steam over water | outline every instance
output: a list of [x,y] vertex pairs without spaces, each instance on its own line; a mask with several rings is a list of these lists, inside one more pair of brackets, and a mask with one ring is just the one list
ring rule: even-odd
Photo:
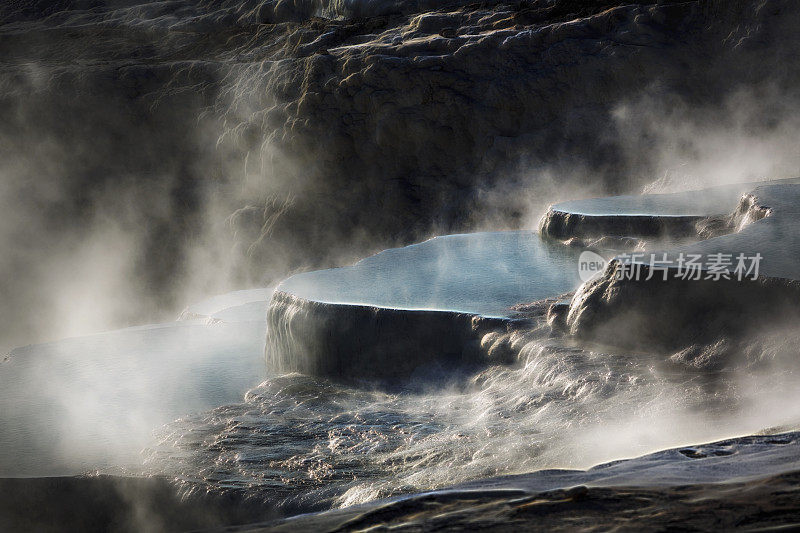
[[[0,411],[0,477],[97,473],[166,476],[190,493],[240,491],[289,513],[339,507],[496,476],[554,468],[581,468],[669,448],[782,428],[795,430],[800,422],[799,328],[726,335],[678,354],[635,352],[578,342],[550,329],[542,300],[577,288],[576,247],[544,247],[532,230],[546,205],[564,199],[681,190],[798,175],[800,123],[799,3],[788,0],[701,0],[645,2],[558,0],[503,2],[201,0],[78,2],[0,1]],[[416,246],[416,260],[398,270],[394,252],[375,255],[329,290],[348,290],[350,299],[307,297],[318,302],[437,312],[458,311],[496,318],[471,345],[491,363],[385,385],[356,370],[340,380],[277,372],[265,347],[270,289],[227,293],[234,289],[283,285],[300,299],[303,282],[326,279],[368,254],[452,233],[465,234]],[[516,249],[509,255],[463,245],[501,230]],[[354,352],[340,349],[341,359],[390,366],[389,353]],[[185,303],[224,293],[186,311],[178,322],[170,322]],[[547,281],[548,292],[520,292],[534,278]],[[326,346],[329,322],[306,345]],[[520,249],[539,249],[534,269]],[[448,248],[450,264],[428,251]],[[405,355],[405,345],[393,344],[392,356]],[[292,308],[295,325],[307,316]]]
[[[483,336],[480,348],[488,353],[503,351],[505,363],[383,386],[357,375],[343,376],[352,384],[299,374],[278,374],[268,367],[265,381],[255,386],[263,375],[266,301],[272,290],[231,292],[187,308],[180,322],[124,330],[15,350],[3,373],[3,445],[0,466],[13,475],[47,475],[90,471],[168,476],[189,492],[241,491],[289,513],[357,504],[388,496],[444,487],[465,481],[552,468],[587,468],[605,461],[640,456],[656,450],[750,434],[776,427],[791,429],[800,421],[795,356],[798,334],[786,331],[768,332],[741,345],[743,358],[700,371],[658,355],[589,345],[552,332],[542,313],[550,303],[543,301],[526,306],[527,321],[516,323],[515,329],[491,331]],[[69,443],[67,465],[84,465],[82,470],[56,471],[62,464],[49,465],[46,449]],[[530,272],[531,279],[549,279],[567,264],[540,264]],[[699,348],[711,359],[727,351],[718,344]]]
[[152,472],[169,474],[193,490],[247,488],[249,492],[296,510],[350,505],[400,493],[430,489],[469,480],[547,468],[586,468],[603,461],[636,456],[659,449],[756,432],[769,426],[795,422],[800,414],[796,407],[786,408],[785,399],[797,395],[791,384],[791,373],[766,372],[746,382],[735,371],[703,375],[669,368],[642,354],[579,349],[563,338],[549,338],[542,327],[509,336],[518,359],[513,366],[493,366],[471,376],[464,382],[443,386],[424,383],[390,392],[344,386],[330,381],[294,374],[272,377],[248,392],[242,403],[225,406],[163,427],[159,445],[146,451],[146,467]]

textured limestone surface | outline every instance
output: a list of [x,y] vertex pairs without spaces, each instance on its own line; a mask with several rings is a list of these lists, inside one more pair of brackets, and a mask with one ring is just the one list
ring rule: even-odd
[[[737,207],[721,220],[724,234],[689,244],[637,254],[620,255],[610,262],[602,275],[582,285],[573,298],[567,318],[567,325],[573,333],[588,335],[614,343],[663,346],[674,349],[711,341],[726,336],[744,336],[766,324],[791,322],[797,315],[797,299],[800,283],[800,243],[795,230],[800,213],[797,208],[800,188],[795,179],[757,185],[742,195]],[[609,214],[596,216],[600,224],[614,224],[617,217],[613,212],[614,198],[603,203]],[[689,271],[686,261],[693,256],[697,258],[698,271]],[[741,275],[736,273],[740,260],[744,261]],[[580,211],[580,201],[571,205]],[[648,202],[657,202],[659,197],[651,197]],[[622,198],[623,205],[631,204],[628,199]],[[651,217],[658,221],[664,214]]]

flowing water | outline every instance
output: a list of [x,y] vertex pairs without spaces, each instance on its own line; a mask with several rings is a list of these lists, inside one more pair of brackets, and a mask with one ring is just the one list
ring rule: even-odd
[[[266,289],[228,294],[188,308],[179,322],[118,331],[15,350],[4,364],[2,402],[3,475],[17,476],[75,474],[87,471],[167,475],[188,491],[246,490],[247,494],[292,512],[356,504],[391,495],[443,487],[464,481],[549,468],[586,468],[604,461],[637,456],[660,449],[753,433],[772,426],[791,425],[800,420],[800,403],[794,381],[796,363],[779,354],[792,352],[793,338],[782,334],[755,343],[751,349],[761,354],[759,368],[729,368],[715,373],[691,371],[650,355],[577,344],[570,338],[553,334],[540,314],[515,330],[488,333],[483,345],[505,344],[513,355],[511,364],[490,365],[446,381],[411,381],[389,389],[362,382],[357,386],[299,374],[275,375],[263,367],[266,300],[272,292]],[[540,277],[558,288],[557,275],[575,277],[563,258]],[[447,271],[448,262],[433,261]],[[508,278],[518,283],[517,271]]]
[[190,488],[243,489],[294,509],[316,509],[354,504],[401,493],[431,489],[470,480],[547,468],[585,468],[604,461],[641,455],[655,450],[755,432],[766,427],[798,421],[798,409],[785,409],[785,397],[796,397],[789,375],[769,373],[744,381],[735,373],[710,375],[677,372],[642,354],[622,354],[574,347],[568,339],[547,337],[542,330],[513,335],[519,358],[512,366],[493,366],[471,376],[466,382],[443,389],[423,386],[390,393],[343,386],[327,380],[294,374],[271,377],[245,395],[244,401],[180,420],[163,428],[159,445],[148,450],[146,464],[153,471],[172,475]]

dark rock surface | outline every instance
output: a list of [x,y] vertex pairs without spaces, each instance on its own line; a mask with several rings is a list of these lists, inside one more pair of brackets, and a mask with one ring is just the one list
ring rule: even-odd
[[533,494],[510,490],[420,496],[413,500],[400,502],[344,520],[312,516],[275,526],[233,529],[233,531],[294,531],[298,528],[308,527],[320,531],[361,531],[367,528],[390,528],[394,531],[456,531],[471,530],[512,532],[529,529],[553,531],[663,531],[667,530],[714,531],[763,531],[782,530],[788,525],[793,528],[800,522],[800,513],[797,509],[800,502],[800,473],[794,472],[750,482],[719,485],[695,484],[672,488],[615,487],[611,488],[588,488],[582,486]]
[[18,478],[0,478],[0,529],[10,532],[19,531],[55,532],[70,531],[99,532],[162,532],[207,529],[268,519],[280,516],[264,502],[248,498],[246,494],[232,491],[226,494],[183,494],[168,480],[161,478],[141,478],[101,475],[77,477]]
[[718,218],[724,214],[728,214],[738,205],[741,195],[758,185],[754,183],[743,183],[695,191],[673,193],[595,198],[561,202],[550,206],[540,222],[540,231],[544,236],[565,241],[576,239],[583,241],[587,239],[692,238],[708,234],[731,232],[729,217]]

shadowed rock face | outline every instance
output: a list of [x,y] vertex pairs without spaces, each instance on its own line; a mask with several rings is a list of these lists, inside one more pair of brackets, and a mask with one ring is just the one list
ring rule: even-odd
[[393,386],[413,378],[423,382],[452,381],[462,373],[487,363],[487,358],[480,346],[480,340],[487,331],[507,326],[508,320],[482,318],[471,315],[432,311],[413,311],[353,305],[339,305],[305,300],[277,291],[268,310],[268,331],[265,351],[268,369],[273,372],[298,372],[319,376],[327,376],[350,382],[377,380]]
[[[231,216],[233,280],[265,283],[301,266],[330,266],[400,242],[473,228],[489,214],[495,227],[518,227],[532,198],[505,194],[500,202],[484,191],[537,185],[534,168],[592,169],[591,173],[561,171],[565,183],[628,193],[653,175],[621,156],[621,141],[609,114],[619,102],[646,93],[711,109],[729,92],[770,84],[782,88],[796,87],[794,23],[800,7],[789,1],[594,2],[573,0],[483,3],[416,1],[177,1],[39,2],[19,0],[0,6],[0,115],[4,170],[16,176],[24,206],[59,243],[81,233],[101,205],[120,219],[132,203],[148,214],[145,220],[123,221],[145,233],[137,264],[141,293],[167,307],[172,300],[168,285],[188,267],[187,243],[202,242],[210,203],[215,203],[214,216]],[[34,177],[70,194],[54,197],[25,189]],[[114,204],[123,185],[134,199]],[[49,244],[30,250],[33,256],[53,253]],[[346,259],[335,252],[344,241],[351,251]]]
[[[408,220],[412,227],[433,215],[454,228],[469,224],[470,211],[485,209],[476,193],[478,183],[507,184],[518,167],[572,166],[576,161],[592,169],[593,186],[603,181],[611,191],[624,191],[641,184],[642,177],[625,167],[609,117],[615,104],[658,83],[664,90],[701,100],[752,77],[753,71],[740,71],[748,46],[728,46],[735,9],[728,4],[690,3],[612,6],[582,19],[567,14],[543,20],[531,15],[536,6],[497,4],[490,9],[465,7],[392,19],[358,37],[337,38],[343,32],[305,36],[294,52],[304,57],[274,66],[281,74],[266,80],[268,91],[283,96],[267,115],[267,123],[281,125],[278,136],[281,153],[300,170],[296,180],[314,183],[313,192],[334,197],[344,188],[367,209],[356,215],[378,231],[393,231],[389,225]],[[512,224],[521,202],[511,199],[500,208],[502,219]],[[562,185],[583,185],[589,180],[576,174]],[[756,21],[768,13],[741,5]],[[401,199],[376,205],[374,199]],[[372,204],[383,213],[370,212]]]

